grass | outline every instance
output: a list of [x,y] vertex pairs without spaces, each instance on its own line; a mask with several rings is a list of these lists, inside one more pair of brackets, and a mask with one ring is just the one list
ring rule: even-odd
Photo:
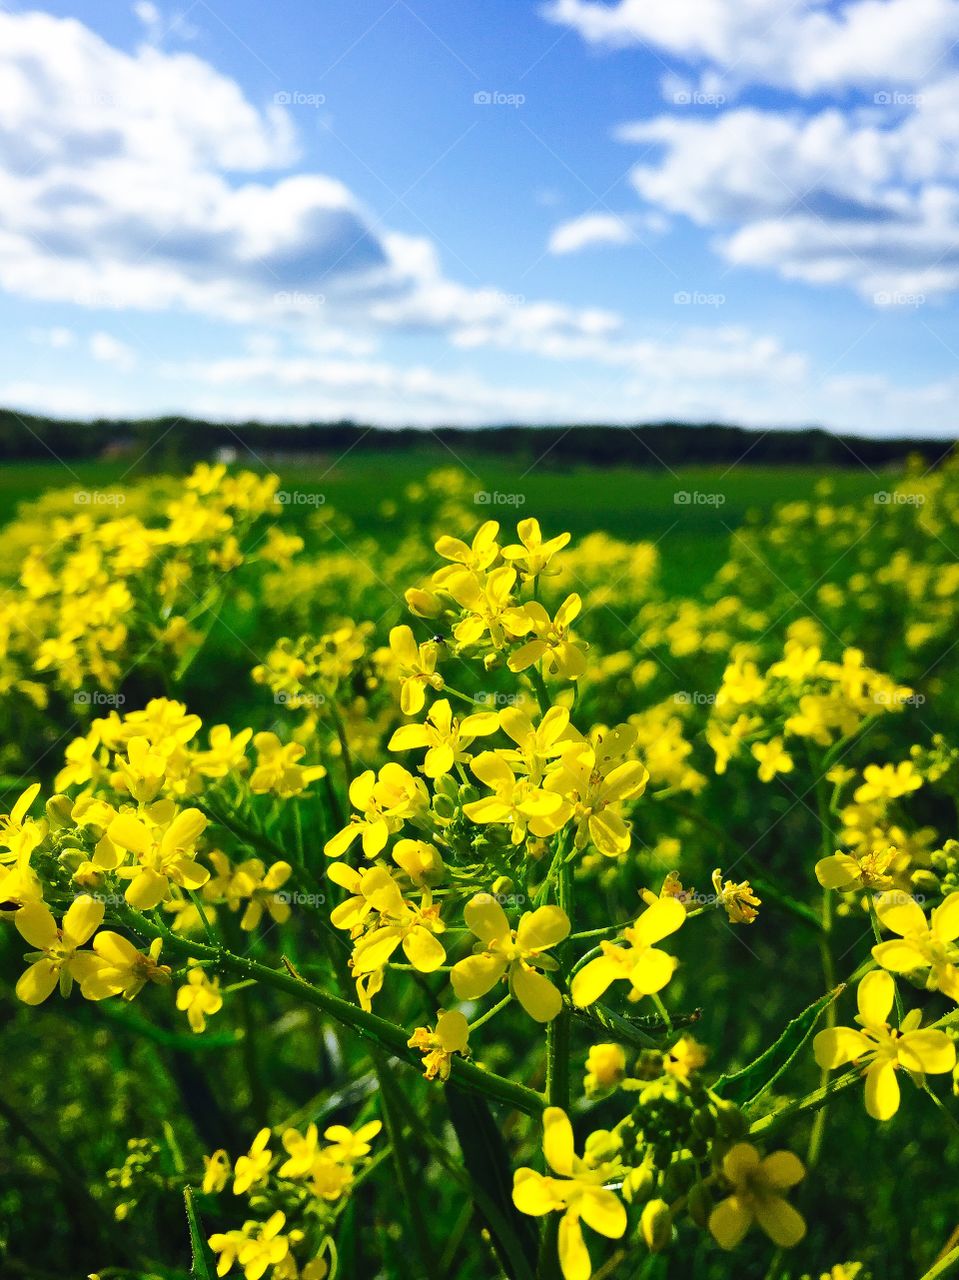
[[[279,466],[283,487],[293,493],[320,495],[332,506],[348,515],[359,528],[375,532],[381,527],[380,507],[385,501],[401,501],[406,488],[434,468],[453,466],[464,470],[474,482],[477,494],[490,495],[490,502],[477,501],[477,519],[496,518],[506,525],[525,515],[536,515],[548,530],[568,529],[576,538],[597,529],[628,539],[647,539],[658,544],[663,560],[663,576],[666,588],[686,595],[702,587],[727,558],[728,540],[750,511],[767,512],[782,501],[812,498],[818,483],[828,479],[838,500],[856,501],[891,483],[866,470],[831,470],[809,467],[754,467],[745,462],[727,466],[689,466],[677,471],[631,467],[552,467],[548,457],[535,462],[451,453],[439,446],[395,454],[356,453],[305,466]],[[68,468],[53,461],[9,464],[0,471],[0,510],[11,520],[19,503],[35,498],[51,488],[110,488],[132,483],[138,472],[125,460],[77,462]],[[317,508],[301,500],[288,506],[291,520],[304,519]],[[679,494],[690,494],[690,501],[676,500]]]

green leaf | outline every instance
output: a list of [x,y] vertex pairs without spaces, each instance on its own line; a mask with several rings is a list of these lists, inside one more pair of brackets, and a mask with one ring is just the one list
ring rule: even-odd
[[184,1199],[189,1228],[192,1259],[191,1276],[193,1280],[212,1280],[212,1273],[209,1266],[209,1255],[207,1246],[201,1229],[192,1189],[187,1186],[184,1190]]
[[447,1084],[446,1094],[451,1120],[463,1154],[465,1169],[473,1189],[477,1210],[487,1227],[506,1274],[510,1280],[533,1280],[538,1250],[537,1232],[531,1218],[519,1213],[512,1202],[512,1172],[504,1140],[485,1099]]
[[744,1107],[754,1104],[772,1085],[788,1067],[810,1037],[820,1016],[840,995],[846,984],[841,984],[809,1006],[788,1024],[777,1040],[758,1057],[739,1072],[721,1076],[713,1086],[713,1092],[719,1096]]

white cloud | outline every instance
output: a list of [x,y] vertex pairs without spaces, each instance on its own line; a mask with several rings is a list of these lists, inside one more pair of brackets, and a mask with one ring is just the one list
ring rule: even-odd
[[551,233],[548,243],[548,251],[557,256],[581,251],[582,249],[599,246],[619,246],[636,242],[636,233],[627,218],[610,213],[588,213],[559,224]]
[[490,288],[470,288],[446,279],[431,241],[382,230],[341,181],[312,172],[264,179],[262,173],[288,166],[297,156],[291,117],[278,105],[259,109],[248,101],[235,83],[192,54],[168,53],[147,44],[131,55],[114,48],[77,21],[32,14],[0,14],[0,174],[5,188],[0,220],[0,286],[13,294],[95,308],[150,311],[183,310],[237,322],[321,333],[351,327],[435,329],[455,336],[474,333],[477,319],[532,333],[590,334],[596,314],[554,304],[528,304]]
[[785,277],[810,283],[849,285],[869,299],[882,292],[899,291],[941,294],[959,288],[959,156],[953,143],[959,123],[959,76],[952,76],[929,88],[906,113],[884,105],[851,114],[832,107],[807,116],[744,108],[727,111],[712,119],[663,116],[622,127],[619,137],[659,148],[659,157],[636,165],[631,180],[642,199],[720,233],[715,244],[731,264],[772,269]]
[[27,338],[35,344],[48,347],[55,350],[62,350],[73,346],[77,337],[71,329],[61,326],[55,326],[47,329],[39,328],[33,328],[27,331]]
[[783,0],[672,0],[668,3],[652,3],[648,0],[623,0],[610,4],[587,0],[553,0],[542,10],[547,18],[575,29],[590,43],[615,47],[647,44],[665,53],[721,72],[721,81],[729,91],[746,82],[771,85],[808,95],[845,89],[909,85],[923,82],[947,55],[959,36],[959,2],[955,0],[843,0],[831,6],[824,3],[787,3]]
[[105,332],[99,331],[90,335],[89,346],[90,353],[95,360],[111,365],[122,371],[128,371],[136,365],[136,354],[131,347]]

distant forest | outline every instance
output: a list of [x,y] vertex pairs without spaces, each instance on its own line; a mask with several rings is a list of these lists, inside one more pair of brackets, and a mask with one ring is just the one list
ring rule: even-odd
[[274,466],[352,452],[412,451],[446,444],[454,455],[495,455],[559,468],[578,463],[656,468],[693,464],[730,464],[743,460],[762,465],[806,465],[873,468],[895,464],[916,453],[934,465],[951,451],[954,441],[902,437],[883,439],[837,434],[819,428],[758,430],[719,424],[691,425],[671,421],[630,426],[590,425],[557,426],[505,425],[476,428],[376,428],[349,421],[307,424],[219,423],[176,417],[141,420],[99,420],[91,422],[58,420],[0,409],[0,456],[3,460],[92,459],[124,456],[150,470],[178,469],[202,458],[229,457],[248,465]]

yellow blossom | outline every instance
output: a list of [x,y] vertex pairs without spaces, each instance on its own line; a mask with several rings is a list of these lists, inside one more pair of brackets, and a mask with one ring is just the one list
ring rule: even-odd
[[758,776],[761,782],[770,782],[778,774],[790,773],[794,768],[794,762],[792,756],[784,749],[782,739],[778,737],[774,737],[766,743],[754,743],[751,749],[752,754],[759,764]]
[[233,1194],[238,1195],[247,1193],[250,1189],[258,1186],[265,1181],[273,1159],[273,1154],[269,1147],[272,1131],[267,1127],[263,1127],[256,1135],[247,1154],[237,1158],[234,1171]]
[[544,542],[539,522],[534,518],[526,518],[517,524],[517,533],[520,540],[520,544],[510,544],[502,548],[502,558],[518,565],[524,577],[530,579],[542,574],[546,571],[554,555],[569,543],[571,536],[569,532],[562,533]]
[[625,947],[605,941],[601,942],[602,955],[589,962],[575,974],[571,986],[571,998],[578,1007],[586,1007],[600,998],[614,981],[626,980],[631,984],[630,1000],[659,992],[668,983],[678,962],[653,944],[680,929],[686,918],[686,910],[676,897],[665,897],[657,900],[640,915],[633,926],[624,931]]
[[417,1027],[407,1044],[424,1054],[424,1076],[430,1080],[438,1078],[444,1082],[450,1075],[453,1054],[458,1053],[465,1056],[468,1052],[468,1041],[469,1027],[465,1017],[459,1010],[445,1010],[438,1014],[435,1031],[425,1027]]
[[[97,974],[102,962],[95,952],[79,950],[98,929],[104,914],[104,903],[82,894],[75,899],[65,914],[59,928],[48,907],[40,902],[31,902],[19,909],[14,916],[15,926],[27,943],[38,950],[26,956],[32,963],[16,983],[16,996],[27,1005],[42,1004],[58,985],[62,996],[69,996],[74,980],[80,983],[82,994],[86,994],[85,985]],[[103,998],[92,993],[88,998]]]
[[564,1280],[589,1280],[592,1267],[582,1230],[581,1221],[607,1238],[618,1239],[625,1233],[627,1222],[625,1207],[613,1191],[603,1185],[616,1172],[615,1167],[605,1163],[595,1164],[576,1156],[572,1128],[567,1115],[560,1108],[548,1107],[543,1114],[543,1150],[548,1165],[557,1176],[545,1176],[530,1168],[518,1168],[514,1175],[513,1202],[522,1213],[537,1217],[553,1212],[562,1213],[558,1236],[558,1252]]
[[814,1051],[817,1063],[824,1068],[833,1069],[851,1062],[867,1064],[865,1071],[865,1103],[869,1115],[878,1120],[887,1120],[897,1112],[900,1104],[900,1091],[896,1073],[901,1066],[916,1074],[950,1072],[956,1063],[956,1046],[944,1032],[933,1029],[920,1030],[921,1012],[915,1009],[905,1016],[899,1030],[890,1027],[888,1020],[894,1003],[895,983],[889,973],[881,970],[867,973],[859,985],[857,995],[861,1030],[845,1027],[829,1028],[818,1033],[814,1041]]
[[755,1221],[779,1248],[792,1248],[805,1236],[806,1228],[803,1218],[784,1197],[783,1192],[801,1181],[806,1174],[801,1162],[792,1152],[780,1151],[763,1158],[752,1144],[741,1142],[732,1147],[722,1161],[722,1174],[732,1189],[732,1194],[715,1206],[709,1217],[709,1230],[723,1249],[732,1250],[740,1243]]
[[392,628],[389,638],[390,648],[400,670],[400,703],[403,714],[409,716],[418,714],[424,706],[427,687],[437,690],[443,689],[443,678],[436,670],[438,645],[432,641],[417,645],[410,626],[402,625]]
[[421,771],[429,778],[435,779],[449,773],[455,765],[469,759],[468,749],[475,738],[495,733],[499,727],[499,718],[496,712],[481,712],[468,715],[461,720],[454,717],[448,699],[440,699],[434,704],[422,725],[414,724],[403,725],[394,732],[388,745],[390,751],[403,751],[427,748]]
[[187,975],[187,984],[178,989],[176,999],[177,1008],[182,1012],[186,1012],[191,1029],[196,1034],[202,1033],[206,1027],[206,1018],[216,1013],[222,1008],[223,1000],[220,990],[218,977],[210,980],[202,968],[197,965],[192,965]]
[[545,953],[565,939],[570,931],[569,919],[561,907],[549,905],[523,914],[516,929],[512,929],[501,905],[491,894],[479,893],[471,899],[464,911],[465,924],[479,941],[475,953],[452,967],[451,981],[458,1000],[475,1000],[486,994],[506,975],[511,993],[531,1017],[540,1022],[548,1022],[557,1016],[563,1006],[559,990],[538,970],[558,968],[557,962]]
[[959,934],[959,891],[951,893],[932,912],[928,923],[920,906],[915,900],[899,892],[889,891],[878,896],[875,901],[876,912],[883,926],[890,931],[900,935],[899,939],[879,943],[872,948],[872,955],[882,967],[896,973],[911,974],[928,970],[926,985],[931,989],[937,988],[954,1001],[959,1002],[959,949],[955,944]]

